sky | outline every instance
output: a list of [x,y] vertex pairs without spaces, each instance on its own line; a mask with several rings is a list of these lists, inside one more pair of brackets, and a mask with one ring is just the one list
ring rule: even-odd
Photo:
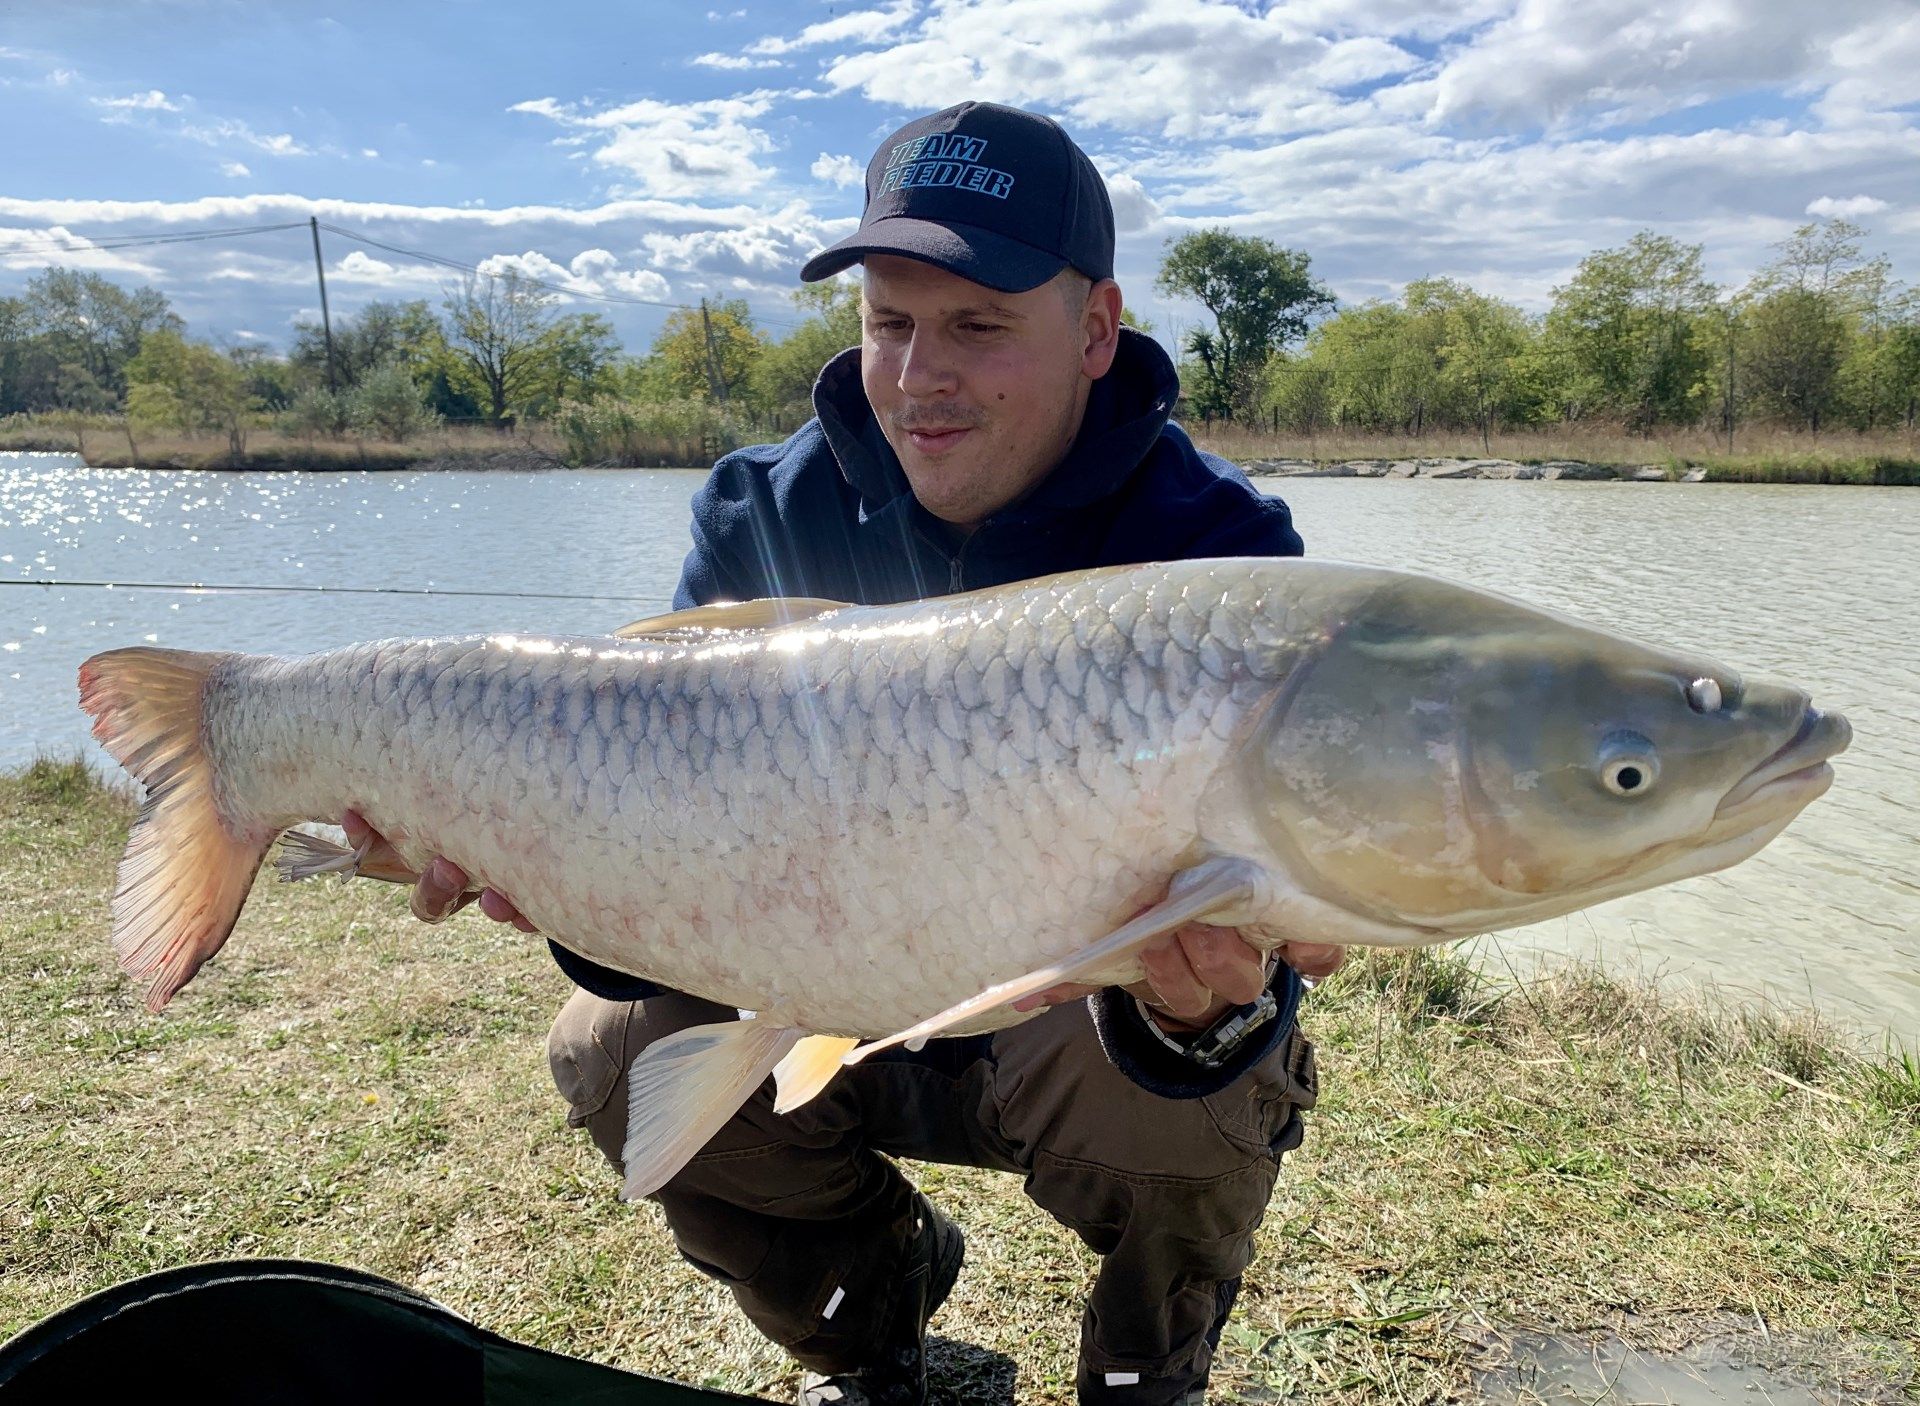
[[[1709,277],[1737,286],[1810,219],[1853,218],[1906,281],[1920,282],[1920,0],[921,0],[511,5],[492,0],[57,0],[0,0],[0,294],[13,293],[51,261],[164,291],[197,337],[284,348],[297,321],[319,318],[309,216],[373,242],[322,233],[329,296],[336,318],[374,299],[443,298],[460,274],[377,246],[417,251],[489,271],[515,267],[567,290],[566,310],[606,314],[631,350],[644,348],[674,304],[743,297],[775,335],[799,318],[790,299],[805,257],[857,224],[865,162],[886,135],[910,118],[968,98],[1015,103],[1059,118],[1107,177],[1119,227],[1117,274],[1128,302],[1167,338],[1203,320],[1197,305],[1166,300],[1151,284],[1167,240],[1215,225],[1301,249],[1343,304],[1396,295],[1410,279],[1446,274],[1540,312],[1585,255],[1650,229],[1704,246]],[[92,241],[279,225],[300,227],[235,237],[103,249]]]

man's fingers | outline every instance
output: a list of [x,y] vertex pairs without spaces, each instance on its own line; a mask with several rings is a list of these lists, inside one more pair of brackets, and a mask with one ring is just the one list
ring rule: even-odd
[[488,888],[481,891],[478,904],[488,917],[498,921],[511,923],[523,932],[534,933],[537,929],[505,896],[495,889]]
[[462,906],[468,883],[466,872],[444,856],[435,858],[426,866],[413,890],[410,905],[415,916],[425,922],[438,923]]
[[1199,1019],[1214,1005],[1214,992],[1194,971],[1181,942],[1176,934],[1144,948],[1141,958],[1148,980],[1163,1006],[1174,1016],[1187,1020]]
[[1267,985],[1262,954],[1243,939],[1235,929],[1192,923],[1178,932],[1180,946],[1196,979],[1210,991],[1237,1005],[1255,1001]]
[[1279,956],[1302,977],[1317,981],[1329,976],[1343,964],[1347,955],[1346,949],[1341,945],[1304,942],[1287,942],[1280,947]]

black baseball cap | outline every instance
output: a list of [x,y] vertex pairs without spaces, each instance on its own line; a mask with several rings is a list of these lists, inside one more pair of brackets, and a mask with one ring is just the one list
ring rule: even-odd
[[828,278],[873,253],[900,255],[930,263],[969,280],[1008,293],[1036,288],[1070,265],[1094,280],[1112,277],[1115,240],[1114,215],[1104,182],[1088,157],[1053,119],[999,104],[966,102],[905,125],[886,140],[868,163],[866,201],[859,230],[811,258],[800,271],[803,282]]

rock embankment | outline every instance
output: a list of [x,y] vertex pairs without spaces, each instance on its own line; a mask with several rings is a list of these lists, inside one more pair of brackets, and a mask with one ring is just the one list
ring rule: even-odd
[[1570,461],[1524,463],[1502,459],[1461,459],[1417,458],[1409,459],[1369,459],[1323,462],[1299,459],[1250,460],[1241,466],[1250,476],[1403,478],[1501,480],[1600,480],[1662,482],[1672,481],[1697,482],[1705,480],[1705,470],[1694,468],[1679,475],[1656,465],[1617,465]]

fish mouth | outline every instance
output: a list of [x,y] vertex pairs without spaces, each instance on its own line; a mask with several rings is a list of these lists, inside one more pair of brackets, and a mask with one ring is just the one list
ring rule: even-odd
[[1834,774],[1827,760],[1845,750],[1852,740],[1852,728],[1842,713],[1824,713],[1810,706],[1804,711],[1798,729],[1780,748],[1746,775],[1722,800],[1715,813],[1718,821],[1733,813],[1762,809],[1775,810],[1783,803],[1790,803],[1794,811],[1815,799],[1830,786]]

